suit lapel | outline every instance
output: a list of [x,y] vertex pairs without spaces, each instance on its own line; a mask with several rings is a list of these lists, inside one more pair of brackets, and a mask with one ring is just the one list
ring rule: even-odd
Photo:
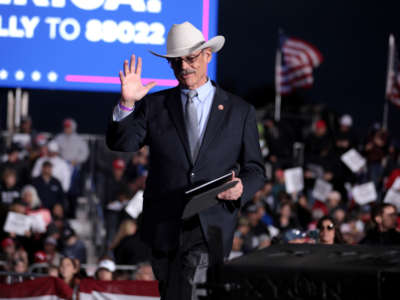
[[221,128],[225,121],[226,115],[229,110],[229,103],[227,94],[223,90],[216,86],[216,90],[206,126],[206,129],[196,162],[199,162],[206,151],[208,147],[214,138],[221,130]]
[[177,87],[172,90],[172,92],[166,100],[166,106],[169,112],[171,118],[176,128],[178,134],[185,149],[186,154],[188,159],[191,163],[193,165],[187,134],[184,119],[180,91],[179,87]]

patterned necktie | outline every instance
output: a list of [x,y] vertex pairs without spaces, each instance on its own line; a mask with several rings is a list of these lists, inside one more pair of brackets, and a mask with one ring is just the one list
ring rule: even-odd
[[187,94],[187,99],[185,109],[185,120],[188,137],[193,163],[196,160],[199,148],[199,129],[198,124],[197,111],[195,106],[194,99],[197,95],[197,90],[190,90]]

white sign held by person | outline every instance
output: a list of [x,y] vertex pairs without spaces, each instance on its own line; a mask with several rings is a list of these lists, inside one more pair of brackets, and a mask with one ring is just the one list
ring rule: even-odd
[[332,190],[333,188],[332,184],[329,183],[321,179],[317,179],[314,186],[312,193],[313,198],[314,198],[320,201],[325,202],[329,194]]
[[364,184],[356,186],[353,187],[352,192],[354,199],[359,205],[363,205],[368,203],[373,202],[377,199],[377,194],[375,186],[373,182],[369,182]]
[[8,214],[3,229],[5,232],[14,233],[18,235],[25,235],[26,232],[30,230],[32,221],[31,217],[26,215],[13,212],[8,212]]
[[392,188],[388,190],[384,199],[384,203],[389,203],[395,205],[398,211],[400,211],[400,191],[395,190],[395,189]]
[[129,202],[125,209],[125,210],[132,218],[136,219],[142,211],[143,207],[143,191],[141,190],[139,190]]
[[31,228],[34,233],[45,233],[46,231],[46,227],[47,227],[46,223],[43,218],[42,215],[38,214],[34,214],[29,216],[31,219]]
[[284,171],[285,185],[287,194],[288,193],[293,193],[298,192],[303,190],[304,186],[303,170],[300,166],[295,168],[287,169]]
[[345,153],[341,156],[341,159],[346,166],[354,173],[356,173],[360,171],[366,164],[366,160],[365,158],[361,156],[361,154],[354,149],[351,149]]

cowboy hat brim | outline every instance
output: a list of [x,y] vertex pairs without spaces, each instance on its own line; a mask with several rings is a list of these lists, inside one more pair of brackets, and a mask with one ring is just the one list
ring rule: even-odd
[[222,36],[216,36],[211,39],[207,41],[208,42],[203,41],[196,45],[192,47],[180,49],[175,49],[170,53],[164,54],[166,55],[159,54],[150,50],[148,51],[151,53],[156,56],[166,58],[170,58],[181,57],[189,55],[194,52],[207,48],[211,48],[212,52],[218,52],[223,46],[225,42],[225,38]]

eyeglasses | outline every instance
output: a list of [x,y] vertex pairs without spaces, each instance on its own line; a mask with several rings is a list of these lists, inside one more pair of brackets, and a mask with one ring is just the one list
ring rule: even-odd
[[179,66],[183,63],[181,62],[184,61],[188,64],[193,64],[196,62],[203,50],[202,50],[196,55],[194,55],[185,57],[167,58],[168,63],[173,67]]
[[321,231],[326,230],[330,231],[334,229],[334,225],[332,224],[327,225],[329,226],[320,226],[319,229]]

